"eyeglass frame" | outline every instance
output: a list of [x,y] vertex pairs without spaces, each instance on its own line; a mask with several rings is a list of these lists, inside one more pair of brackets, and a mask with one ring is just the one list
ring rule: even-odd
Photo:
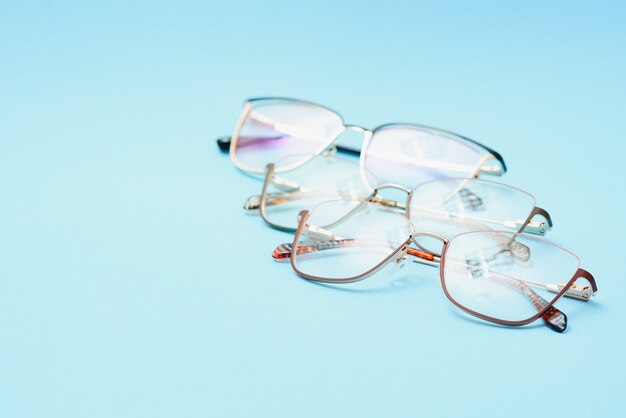
[[[424,184],[437,181],[460,180],[475,181],[503,186],[521,193],[531,196],[529,193],[516,187],[490,180],[479,178],[452,178],[433,180],[419,185],[412,189],[407,188],[401,185],[388,183],[376,186],[370,194],[364,199],[390,207],[399,207],[405,210],[405,214],[410,220],[410,210],[411,202],[414,192]],[[274,164],[271,163],[266,166],[266,173],[261,193],[260,195],[249,198],[244,206],[244,210],[258,209],[263,220],[274,229],[292,233],[296,231],[297,227],[295,228],[277,224],[271,221],[267,215],[266,210],[266,202],[267,190],[272,180],[274,173]],[[549,213],[544,209],[535,205],[530,213],[518,229],[517,232],[522,232],[525,228],[530,226],[529,230],[524,232],[540,235],[545,235],[553,226],[553,222]],[[386,188],[391,188],[398,189],[406,193],[406,202],[403,208],[396,202],[391,200],[380,198],[379,191]],[[534,216],[542,216],[546,222],[533,222]],[[250,207],[249,203],[252,199],[258,200],[258,205]]]
[[[540,318],[544,319],[545,324],[555,332],[564,332],[568,323],[565,314],[553,306],[561,297],[565,296],[586,302],[597,293],[597,285],[593,275],[586,270],[579,267],[571,278],[563,285],[557,284],[555,289],[544,286],[548,291],[558,294],[551,301],[547,302],[543,308],[534,315],[527,319],[515,321],[496,318],[473,310],[462,305],[451,296],[447,289],[444,278],[446,254],[450,242],[460,236],[475,233],[502,233],[516,237],[520,236],[541,242],[545,242],[570,254],[579,260],[577,256],[567,249],[543,239],[518,232],[488,230],[463,232],[448,239],[437,233],[426,231],[416,231],[411,221],[407,218],[412,231],[407,239],[394,251],[373,267],[358,275],[343,279],[331,279],[302,272],[296,265],[297,244],[304,229],[310,212],[305,209],[298,214],[298,227],[295,233],[289,256],[291,268],[299,275],[308,280],[319,282],[338,284],[354,283],[365,279],[375,274],[392,262],[401,263],[409,255],[415,257],[413,261],[432,266],[438,266],[441,285],[445,295],[453,304],[463,311],[483,320],[501,325],[518,327],[529,324]],[[433,254],[429,252],[425,254],[421,251],[410,249],[409,245],[413,242],[418,248],[424,249],[415,239],[420,236],[427,236],[441,241],[443,250],[440,255]],[[563,315],[566,324],[561,328],[550,320],[557,314]],[[586,279],[590,286],[578,286],[574,283],[581,278]],[[363,202],[367,204],[378,204],[374,202]],[[381,204],[382,209],[391,210]],[[432,258],[426,255],[430,254]]]
[[[500,176],[507,172],[507,166],[501,154],[489,147],[477,141],[462,135],[442,129],[420,124],[402,123],[389,123],[378,126],[372,130],[356,125],[346,124],[340,113],[328,107],[309,101],[298,99],[279,97],[259,97],[246,100],[231,137],[220,137],[216,141],[220,150],[224,152],[228,151],[232,162],[239,169],[250,174],[263,174],[265,170],[248,167],[239,162],[235,154],[236,145],[239,138],[239,133],[252,109],[252,105],[256,102],[273,100],[277,101],[292,102],[300,105],[318,107],[333,113],[341,123],[341,130],[322,148],[315,154],[299,163],[291,165],[286,169],[277,169],[276,173],[285,172],[297,168],[309,161],[314,155],[318,155],[329,149],[333,149],[337,151],[360,156],[359,167],[364,170],[365,159],[364,155],[371,139],[377,131],[393,126],[409,127],[433,131],[458,138],[459,142],[464,141],[486,152],[475,174],[476,177],[481,173]],[[363,147],[359,150],[334,143],[340,135],[347,131],[353,131],[362,134],[364,138]],[[498,162],[499,166],[484,166],[487,162],[493,160]]]

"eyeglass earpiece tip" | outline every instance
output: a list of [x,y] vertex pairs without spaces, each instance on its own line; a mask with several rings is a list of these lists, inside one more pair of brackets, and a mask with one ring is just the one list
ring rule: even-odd
[[542,317],[546,325],[551,329],[556,332],[560,333],[564,332],[567,328],[567,317],[564,313],[552,306]]
[[226,152],[230,150],[231,138],[229,137],[221,137],[216,140],[218,147],[222,152]]

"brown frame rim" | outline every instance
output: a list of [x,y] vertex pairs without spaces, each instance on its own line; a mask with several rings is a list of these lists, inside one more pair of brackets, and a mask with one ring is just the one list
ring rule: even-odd
[[[544,239],[517,232],[501,231],[471,231],[455,235],[449,242],[445,244],[441,255],[440,270],[440,282],[445,295],[453,304],[463,311],[474,316],[492,323],[509,326],[521,326],[529,324],[535,321],[544,315],[563,295],[574,282],[579,278],[583,277],[590,282],[594,291],[597,291],[595,280],[591,274],[580,267],[580,259],[577,255],[566,249],[558,245]],[[578,268],[563,288],[543,309],[527,319],[516,321],[506,320],[483,314],[466,307],[455,300],[449,293],[445,284],[445,270],[446,254],[450,245],[457,237],[465,235],[486,232],[492,233],[497,232],[509,235],[519,236],[546,243],[562,250],[574,256],[578,263]]]

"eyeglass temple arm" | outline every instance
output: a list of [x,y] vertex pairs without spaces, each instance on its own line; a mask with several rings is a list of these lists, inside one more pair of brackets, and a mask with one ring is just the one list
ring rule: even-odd
[[[374,242],[373,240],[335,239],[334,240],[310,241],[299,242],[298,247],[297,254],[300,255],[330,249],[340,248],[365,244],[368,242]],[[287,261],[291,256],[293,248],[293,243],[285,243],[276,247],[272,255],[273,258],[277,261]],[[407,247],[405,249],[406,253],[425,261],[430,264],[436,265],[439,260],[438,256],[422,251]]]
[[[315,196],[316,192],[304,190],[302,191],[297,191],[282,193],[266,193],[264,205],[267,207],[276,206],[297,200],[309,196]],[[248,198],[244,204],[243,209],[249,211],[260,210],[262,195],[253,195]],[[402,204],[394,204],[397,202],[389,201],[375,201],[378,203],[391,207],[400,207]],[[343,195],[340,193],[331,197],[336,198],[357,199],[360,197],[347,194]]]
[[[420,208],[416,208],[423,213],[428,214],[428,213],[446,215],[457,220],[474,222],[475,224],[492,223],[512,229],[519,233],[523,232],[530,233],[537,235],[544,235],[552,228],[552,222],[550,216],[547,211],[537,207],[535,207],[528,217],[524,220],[508,221],[498,221],[487,218],[481,218],[465,215],[467,214],[457,214],[445,211],[446,210],[436,210]],[[546,219],[543,221],[534,219],[538,214]],[[383,201],[382,205],[386,205]]]
[[[550,214],[545,210],[539,207],[535,206],[525,221],[519,228],[518,232],[526,232],[541,235],[543,235],[553,227],[553,223]],[[543,217],[545,221],[536,221],[532,220],[537,216]]]
[[[565,288],[567,288],[563,294],[564,296],[583,301],[587,301],[596,294],[597,288],[594,278],[590,273],[583,269],[578,269],[573,278],[567,283],[542,283],[529,280],[523,280],[526,284],[540,287],[554,293],[559,293]],[[518,254],[518,250],[522,251],[522,261],[527,261],[530,256],[530,248],[523,244],[515,240],[515,238],[507,239],[506,247],[511,256]],[[576,279],[583,278],[587,281],[589,285],[585,286],[575,284]],[[517,236],[519,232],[514,235]],[[523,255],[527,252],[526,256]]]
[[[265,194],[265,206],[275,206],[290,202],[314,193],[312,190],[299,190],[299,186],[297,189],[283,193],[269,193]],[[393,208],[406,209],[406,205],[397,202],[393,200],[383,199],[378,195],[368,197],[368,201],[381,204],[381,205]],[[249,211],[258,210],[260,207],[262,195],[253,195],[248,198],[244,204],[243,209]],[[355,196],[347,194],[343,197],[354,199]],[[278,178],[281,183],[283,178]],[[338,197],[342,196],[341,191]],[[276,181],[272,182],[276,185]],[[281,184],[279,188],[283,187]]]
[[[291,191],[284,193],[265,193],[265,206],[277,206],[300,199],[307,196],[316,194],[311,190],[300,190],[296,191]],[[399,203],[394,200],[384,199],[378,195],[367,197],[368,202],[378,203],[391,208],[406,209],[406,205]],[[260,209],[262,195],[253,195],[247,199],[243,206],[244,210],[251,211]],[[343,197],[351,199],[361,198],[357,196],[347,195]],[[342,196],[340,192],[338,196]]]
[[[216,142],[218,147],[221,151],[225,153],[229,152],[231,144],[231,136],[225,136],[217,139]],[[362,150],[339,144],[334,144],[334,146],[338,152],[339,152],[351,155],[359,156]]]
[[[265,193],[265,206],[275,206],[294,201],[307,195],[307,193],[300,191],[294,191],[296,192],[278,193]],[[243,208],[247,211],[259,210],[261,205],[261,201],[262,195],[253,195],[248,198],[244,204]]]
[[[523,281],[527,285],[536,286],[557,294],[567,287],[567,289],[563,294],[563,296],[587,302],[597,292],[597,287],[593,276],[585,270],[581,269],[578,269],[573,280],[570,280],[570,284],[562,282],[560,283],[542,283],[526,280],[517,279],[498,273],[501,276],[509,278],[513,280]],[[588,283],[588,285],[577,285],[573,282],[580,278],[585,279]]]

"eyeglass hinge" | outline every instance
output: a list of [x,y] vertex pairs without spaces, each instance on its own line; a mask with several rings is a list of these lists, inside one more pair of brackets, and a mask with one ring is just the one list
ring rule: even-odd
[[261,196],[257,195],[255,195],[249,197],[244,204],[243,209],[247,211],[257,210],[260,208],[260,204]]
[[[530,233],[538,235],[544,235],[551,229],[547,222],[543,221],[530,221],[524,228],[523,232]],[[523,225],[524,221],[516,221],[516,229],[518,229]]]
[[489,166],[484,166],[480,167],[480,172],[483,174],[493,175],[497,176],[501,176],[503,173],[503,168],[498,165],[487,165]]
[[[587,301],[594,295],[594,293],[590,285],[583,286],[574,284],[569,287],[564,294],[564,296],[580,300]],[[551,283],[545,285],[546,289],[554,293],[559,293],[565,287],[566,283],[561,283],[555,284]]]

